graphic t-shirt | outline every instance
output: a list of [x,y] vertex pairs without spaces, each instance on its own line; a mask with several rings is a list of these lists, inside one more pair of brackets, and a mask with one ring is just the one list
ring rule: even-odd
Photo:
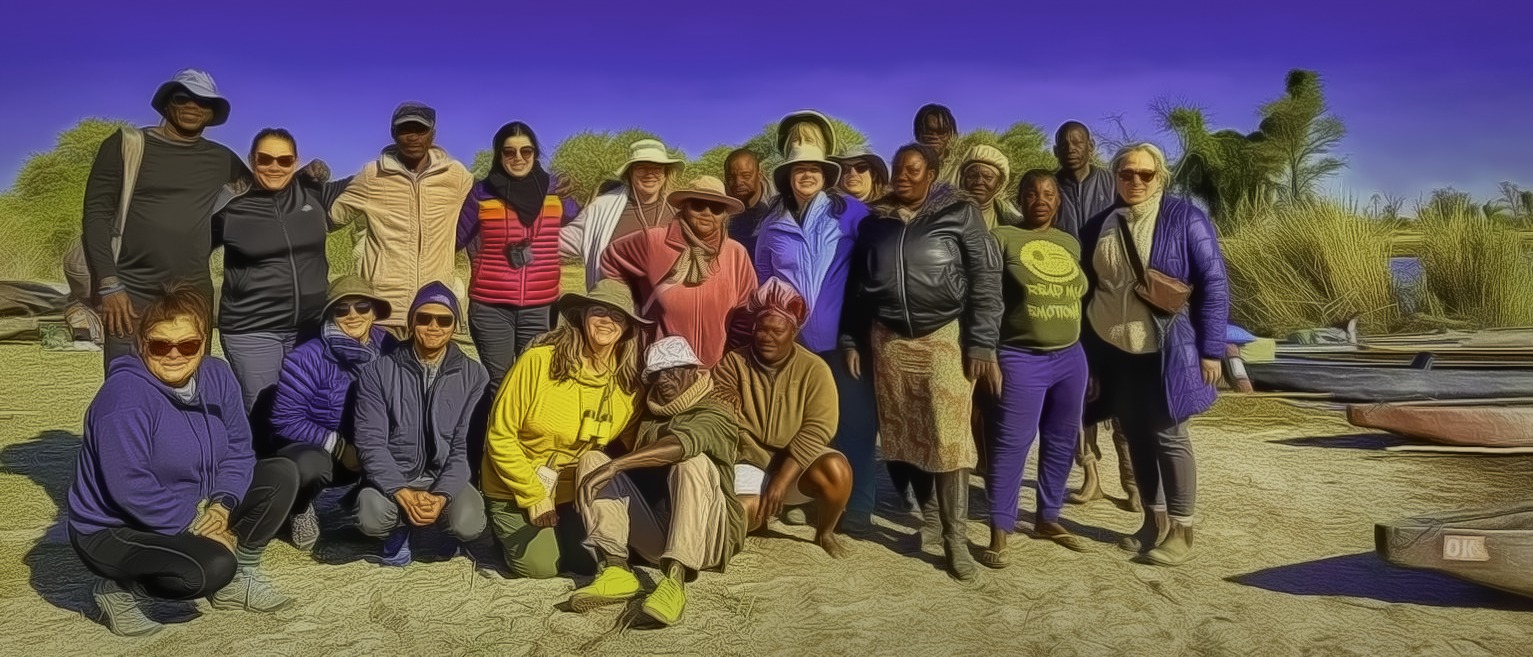
[[1001,345],[1040,350],[1057,350],[1074,344],[1079,340],[1081,321],[1081,300],[1086,290],[1086,280],[1080,265],[1080,247],[1077,240],[1060,229],[1030,230],[1012,226],[1000,226],[992,231],[1002,253],[1004,265],[1002,287],[1004,310],[1001,327]]

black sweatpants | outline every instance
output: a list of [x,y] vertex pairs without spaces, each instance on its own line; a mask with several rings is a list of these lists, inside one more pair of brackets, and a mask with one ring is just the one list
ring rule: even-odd
[[330,454],[320,447],[304,443],[291,443],[262,456],[286,459],[294,463],[297,470],[297,493],[288,515],[292,515],[303,511],[326,489],[333,486],[343,486],[355,483],[360,479],[360,475],[345,468]]
[[[219,542],[187,533],[168,535],[120,527],[82,535],[71,531],[71,543],[88,569],[94,573],[126,587],[139,583],[151,596],[181,600],[208,597],[231,582],[238,564],[235,555]],[[288,459],[263,459],[257,463],[251,484],[242,501],[230,514],[230,526],[240,545],[248,550],[264,548],[283,525],[298,490],[298,467]]]

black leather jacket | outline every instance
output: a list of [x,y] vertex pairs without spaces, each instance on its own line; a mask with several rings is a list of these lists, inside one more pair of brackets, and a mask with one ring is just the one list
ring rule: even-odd
[[963,345],[969,358],[994,361],[1002,312],[1000,255],[993,237],[987,232],[978,209],[967,196],[944,185],[934,188],[918,214],[908,222],[898,219],[895,204],[881,201],[870,206],[871,214],[860,224],[851,259],[847,299],[843,307],[841,347],[867,347],[870,330],[875,319],[902,337],[923,337],[959,319]]

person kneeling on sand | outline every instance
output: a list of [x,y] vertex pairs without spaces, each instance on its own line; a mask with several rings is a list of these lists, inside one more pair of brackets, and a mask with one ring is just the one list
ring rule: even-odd
[[775,276],[759,289],[745,307],[753,322],[753,344],[727,354],[714,371],[720,390],[734,401],[739,425],[739,463],[735,466],[736,486],[752,530],[765,526],[766,521],[784,508],[819,501],[816,543],[832,556],[841,558],[848,553],[834,533],[851,493],[853,474],[845,455],[829,447],[839,419],[837,389],[827,362],[795,341],[807,314],[805,300],[789,285]]
[[92,593],[110,631],[123,636],[145,635],[162,629],[162,625],[146,616],[141,606],[144,597],[184,600],[208,597],[214,607],[269,612],[287,606],[292,600],[275,590],[259,569],[263,550],[283,524],[298,490],[298,468],[287,458],[256,460],[239,385],[226,362],[206,355],[212,308],[206,296],[190,284],[173,284],[146,305],[137,329],[135,350],[112,360],[106,380],[87,411],[75,479],[67,495],[70,543],[88,569],[102,578]]
[[[573,592],[568,604],[577,613],[631,599],[639,593],[639,581],[628,566],[630,547],[646,560],[660,564],[664,575],[641,609],[651,620],[667,626],[680,620],[685,606],[684,583],[691,571],[722,568],[743,546],[746,525],[743,510],[733,491],[739,429],[727,401],[718,399],[710,376],[684,338],[673,336],[656,341],[646,352],[647,413],[633,439],[633,451],[615,460],[595,450],[582,456],[577,471],[579,509],[588,529],[587,546],[594,550],[603,568],[592,583]],[[663,472],[668,484],[657,491],[638,483]]]
[[412,561],[409,539],[412,527],[426,527],[443,520],[448,531],[461,542],[472,542],[483,534],[487,524],[482,496],[471,484],[466,442],[489,379],[484,367],[467,356],[451,341],[460,314],[458,301],[451,290],[439,281],[420,288],[408,315],[410,342],[369,364],[359,373],[354,414],[354,438],[366,484],[357,498],[357,520],[363,534],[385,539],[382,554],[374,560],[385,566],[405,566]]

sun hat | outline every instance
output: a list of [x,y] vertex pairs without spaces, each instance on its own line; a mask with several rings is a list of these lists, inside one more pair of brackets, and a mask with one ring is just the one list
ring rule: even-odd
[[213,104],[213,116],[208,125],[209,127],[221,125],[227,121],[230,113],[230,103],[217,92],[216,84],[210,74],[204,71],[189,68],[178,71],[172,79],[159,86],[151,100],[151,105],[158,114],[165,116],[172,95],[178,91],[183,91],[195,97],[209,101]]
[[670,336],[661,339],[650,345],[646,351],[645,366],[642,375],[646,377],[656,372],[677,367],[689,366],[702,368],[702,364],[686,339],[680,336]]
[[796,123],[807,122],[816,124],[823,133],[826,141],[824,147],[826,152],[831,153],[836,152],[836,137],[830,119],[823,114],[814,110],[800,110],[787,115],[779,121],[776,142],[778,152],[786,154],[791,127]]
[[406,101],[397,106],[392,116],[391,127],[397,127],[406,123],[419,123],[430,129],[434,129],[436,121],[436,111],[426,104],[414,101]]
[[887,165],[882,157],[863,146],[859,146],[840,156],[830,156],[830,160],[840,165],[844,169],[849,165],[860,161],[869,164],[875,174],[874,179],[885,184],[889,182],[889,173]]
[[652,325],[652,321],[642,317],[636,311],[636,305],[629,286],[624,282],[614,279],[602,279],[586,293],[564,293],[556,303],[556,311],[569,323],[579,325],[574,315],[578,311],[591,305],[602,305],[622,312],[631,323],[647,326]]
[[662,142],[654,139],[643,139],[630,144],[630,157],[617,171],[618,180],[626,182],[629,170],[633,165],[641,163],[649,163],[665,165],[673,175],[683,166],[684,161],[678,158],[672,157]]
[[667,203],[679,210],[689,200],[693,199],[724,204],[727,208],[727,214],[732,216],[743,212],[744,207],[743,203],[727,194],[723,182],[715,177],[703,175],[694,180],[684,188],[671,192],[667,197]]
[[360,276],[354,275],[345,275],[330,283],[324,313],[328,315],[332,307],[340,300],[350,297],[360,297],[373,302],[374,306],[375,320],[381,320],[388,318],[391,313],[391,306],[387,301],[376,295],[370,284]]
[[824,152],[816,145],[804,143],[792,145],[786,160],[773,169],[773,182],[780,194],[790,193],[791,189],[788,179],[794,166],[803,163],[811,163],[819,165],[823,173],[824,179],[824,188],[834,187],[840,179],[841,166],[825,158]]

